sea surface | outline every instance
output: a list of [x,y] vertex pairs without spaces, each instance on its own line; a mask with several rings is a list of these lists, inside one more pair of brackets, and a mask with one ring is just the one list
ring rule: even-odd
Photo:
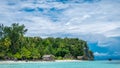
[[17,63],[0,63],[0,68],[120,68],[120,61],[83,61],[77,62],[79,61],[75,62],[76,61],[72,62],[34,62],[30,63],[32,62],[20,63],[15,62]]

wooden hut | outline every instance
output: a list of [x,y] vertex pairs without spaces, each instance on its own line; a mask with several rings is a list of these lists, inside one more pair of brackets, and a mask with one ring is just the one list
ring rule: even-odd
[[77,56],[78,61],[79,60],[83,60],[84,58],[84,56]]
[[54,61],[54,56],[52,55],[45,55],[42,57],[44,61]]

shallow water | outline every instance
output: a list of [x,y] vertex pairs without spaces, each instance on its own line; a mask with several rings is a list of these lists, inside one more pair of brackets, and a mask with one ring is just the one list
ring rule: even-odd
[[81,62],[36,62],[28,63],[30,62],[22,63],[0,63],[0,68],[120,68],[120,61],[83,61]]

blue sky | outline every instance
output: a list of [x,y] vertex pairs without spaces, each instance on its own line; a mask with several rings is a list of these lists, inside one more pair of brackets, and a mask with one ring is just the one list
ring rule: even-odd
[[44,38],[47,37],[66,37],[79,38],[87,41],[89,46],[91,50],[93,50],[95,57],[96,55],[96,59],[99,58],[111,58],[109,57],[120,59],[120,0],[0,0],[0,24],[9,25],[13,23],[17,23],[24,24],[28,30],[26,36],[39,36]]

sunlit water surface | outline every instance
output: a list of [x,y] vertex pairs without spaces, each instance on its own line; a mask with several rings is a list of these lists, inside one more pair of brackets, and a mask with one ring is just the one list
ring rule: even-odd
[[78,62],[79,61],[75,62],[33,62],[19,63],[15,62],[17,63],[0,63],[0,68],[120,68],[120,61],[84,61],[80,62],[82,61]]

